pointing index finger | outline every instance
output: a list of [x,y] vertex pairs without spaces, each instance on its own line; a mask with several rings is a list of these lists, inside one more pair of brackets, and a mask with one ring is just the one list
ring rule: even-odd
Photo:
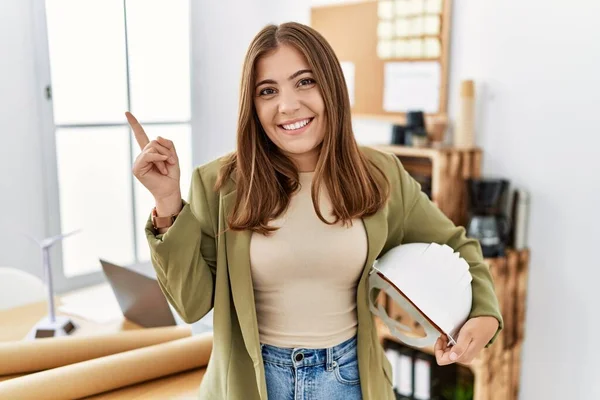
[[136,118],[129,112],[126,112],[125,115],[129,124],[133,131],[136,140],[141,149],[143,150],[149,142],[148,137],[143,128]]

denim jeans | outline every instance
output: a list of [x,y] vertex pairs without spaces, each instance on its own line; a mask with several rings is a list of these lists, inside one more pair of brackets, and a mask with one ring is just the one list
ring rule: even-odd
[[356,336],[330,348],[318,349],[290,348],[282,348],[261,343],[262,354],[264,363],[268,397],[269,400],[361,400],[361,393],[356,346]]

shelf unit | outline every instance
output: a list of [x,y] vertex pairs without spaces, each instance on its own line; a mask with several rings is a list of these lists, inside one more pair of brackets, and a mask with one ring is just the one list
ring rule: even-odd
[[[517,400],[520,383],[521,349],[524,338],[525,308],[526,304],[530,249],[507,249],[504,257],[486,259],[492,275],[505,325],[497,339],[489,348],[485,348],[471,364],[462,366],[470,368],[474,378],[474,400]],[[455,224],[465,226],[467,219],[467,204],[466,179],[481,176],[482,151],[478,148],[465,149],[452,147],[429,147],[421,148],[393,145],[374,146],[383,151],[394,154],[399,158],[409,173],[429,174],[431,178],[431,199]],[[390,317],[406,325],[413,326],[415,335],[425,334],[422,328],[413,322],[411,317],[382,294],[378,299],[386,309]],[[410,348],[395,338],[378,318],[377,327],[382,344],[387,340]],[[434,356],[433,347],[417,350]],[[427,160],[430,164],[424,168],[420,163],[413,160]]]
[[[414,147],[395,145],[377,145],[373,147],[383,151],[394,154],[399,157],[407,171],[411,174],[425,174],[431,176],[431,200],[457,225],[465,226],[467,219],[467,195],[465,179],[481,177],[482,152],[480,148],[459,148],[447,146],[433,147]],[[430,166],[423,167],[422,161],[428,162]]]

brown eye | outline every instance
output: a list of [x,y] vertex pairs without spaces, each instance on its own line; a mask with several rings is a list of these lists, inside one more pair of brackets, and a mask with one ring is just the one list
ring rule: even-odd
[[304,78],[298,82],[298,86],[310,86],[315,84],[316,83],[314,79],[310,78]]
[[262,89],[259,93],[259,96],[265,96],[272,95],[276,93],[274,89],[270,88],[264,88],[266,89]]

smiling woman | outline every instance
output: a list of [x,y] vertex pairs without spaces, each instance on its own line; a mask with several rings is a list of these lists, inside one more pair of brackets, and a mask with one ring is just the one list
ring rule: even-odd
[[323,98],[306,60],[300,52],[290,45],[282,45],[275,50],[258,60],[256,67],[257,80],[255,106],[259,120],[265,132],[269,138],[280,150],[284,154],[294,161],[299,171],[306,172],[313,171],[318,159],[319,147],[323,140],[325,129],[325,112]]
[[467,331],[459,333],[458,357],[477,353],[497,331],[501,319],[488,268],[483,263],[477,241],[466,239],[463,228],[456,227],[429,201],[395,156],[357,145],[352,130],[349,98],[341,66],[329,44],[312,28],[296,23],[267,26],[256,35],[247,52],[242,76],[236,152],[195,169],[188,201],[182,201],[178,186],[179,174],[175,144],[168,140],[149,141],[140,124],[129,116],[141,150],[133,172],[155,197],[156,207],[145,228],[160,286],[171,304],[186,322],[196,322],[214,307],[214,348],[200,391],[202,399],[264,399],[393,400],[391,368],[382,349],[367,298],[369,273],[374,262],[392,248],[409,241],[448,244],[472,265],[474,307]]
[[319,147],[322,142],[325,131],[325,107],[322,96],[307,62],[299,51],[288,45],[282,45],[274,51],[258,60],[256,64],[256,72],[258,83],[256,88],[257,94],[254,102],[260,123],[268,137],[280,150],[284,154],[294,161],[299,171],[306,172],[314,171],[319,155]]
[[[350,226],[352,220],[374,214],[385,202],[389,192],[389,183],[379,167],[368,159],[358,146],[353,133],[348,93],[342,69],[333,49],[317,31],[303,24],[288,23],[277,26],[266,26],[253,40],[246,55],[242,76],[237,151],[224,163],[217,185],[220,189],[230,177],[236,181],[237,195],[233,211],[228,218],[229,228],[236,230],[249,230],[266,234],[275,230],[268,222],[280,216],[288,207],[293,194],[299,189],[299,172],[314,172],[310,194],[315,205],[316,214],[322,222],[329,224],[343,223]],[[322,194],[331,200],[331,220],[322,214],[319,198]]]

